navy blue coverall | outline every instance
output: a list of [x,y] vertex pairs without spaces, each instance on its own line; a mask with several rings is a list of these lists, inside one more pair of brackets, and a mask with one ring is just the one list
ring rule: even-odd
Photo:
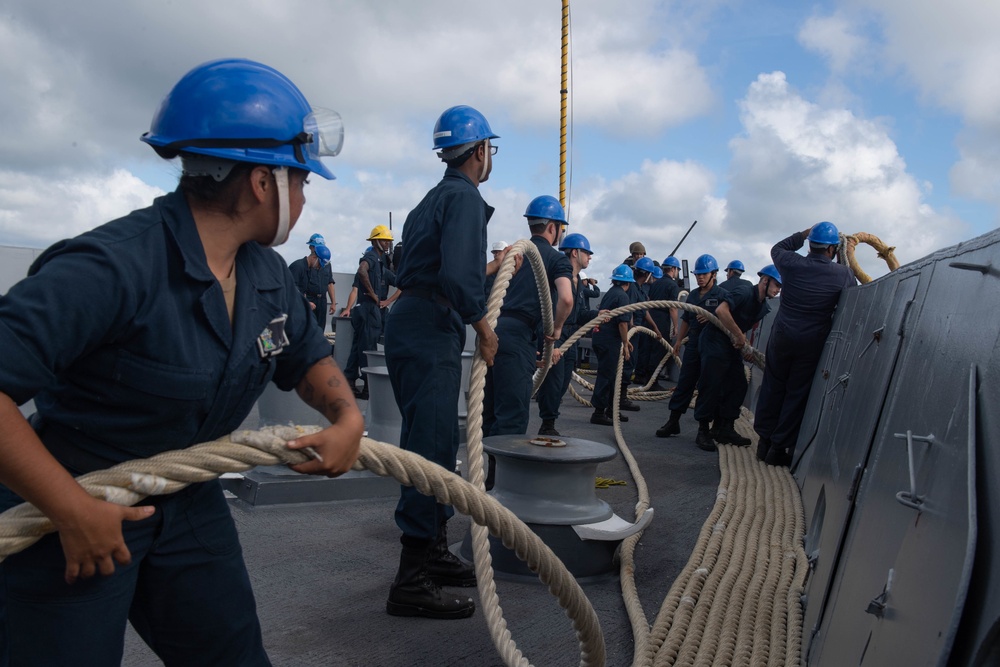
[[[696,404],[695,419],[699,421],[713,421],[717,419],[732,421],[739,417],[739,410],[747,389],[746,374],[741,352],[734,348],[728,334],[713,325],[704,327],[700,340],[702,372],[698,387],[699,396]],[[771,310],[766,299],[759,301],[757,287],[746,280],[725,281],[720,287],[729,294],[728,304],[734,321],[741,331],[745,333]],[[724,289],[727,283],[731,285],[731,289]]]
[[360,375],[360,369],[365,363],[364,352],[376,349],[378,341],[383,329],[383,315],[379,303],[387,298],[389,286],[396,283],[396,275],[386,266],[387,260],[373,249],[366,252],[360,260],[368,265],[367,273],[371,287],[378,297],[377,301],[367,294],[359,275],[355,280],[358,290],[356,306],[351,309],[350,314],[353,331],[352,347],[344,374],[349,383],[353,384]]
[[326,266],[313,268],[308,265],[308,258],[300,258],[289,265],[290,272],[299,291],[304,294],[306,300],[316,306],[312,312],[321,328],[325,330],[328,308],[327,297],[329,285],[334,285],[335,281],[332,274],[332,265],[328,264]]
[[767,346],[764,376],[756,407],[754,428],[762,440],[761,451],[766,445],[773,452],[789,455],[794,451],[810,388],[826,339],[832,326],[832,317],[843,290],[857,283],[848,267],[835,263],[823,253],[811,253],[804,257],[795,252],[804,245],[806,238],[800,231],[772,246],[771,257],[782,278],[781,301]]
[[[559,362],[551,367],[537,393],[539,415],[542,420],[558,420],[561,401],[566,392],[575,369],[578,351],[578,342],[563,355]],[[597,316],[597,311],[585,310],[582,280],[574,290],[574,305],[567,319],[556,347],[560,346],[581,326]]]
[[[626,313],[613,317],[608,323],[602,323],[593,334],[593,348],[598,361],[598,365],[594,391],[591,402],[596,411],[603,412],[610,408],[613,395],[613,385],[617,371],[618,358],[621,351],[622,341],[618,325],[623,322],[630,326],[632,314]],[[599,310],[612,310],[632,303],[628,293],[635,287],[633,283],[627,293],[620,285],[613,285],[601,300]]]
[[[37,412],[29,421],[53,456],[74,475],[218,438],[239,427],[270,380],[286,391],[294,388],[314,363],[330,355],[330,348],[280,255],[253,242],[241,246],[236,257],[235,319],[230,323],[222,288],[209,269],[195,223],[183,195],[176,192],[156,199],[152,205],[50,248],[30,267],[29,275],[0,300],[0,349],[5,350],[0,370],[0,389],[20,405],[34,397]],[[0,563],[0,599],[6,615],[0,626],[0,653],[13,665],[118,665],[121,661],[127,619],[166,665],[268,665],[237,533],[219,481],[193,484],[178,492],[142,501],[157,508],[150,518],[121,526],[133,561],[110,576],[97,576],[68,585],[64,580],[65,558],[56,533]],[[0,485],[0,511],[21,502],[13,492]],[[277,346],[281,354],[265,354]]]
[[[536,332],[541,321],[541,308],[534,273],[526,262],[510,281],[495,329],[499,342],[494,364],[487,372],[484,404],[483,427],[484,435],[526,434],[530,413],[532,379],[536,366]],[[538,249],[545,267],[554,308],[557,301],[555,282],[557,278],[572,279],[572,265],[566,255],[553,247],[544,237],[533,235],[530,239]]]
[[[687,342],[684,347],[680,372],[677,384],[668,406],[671,412],[676,411],[682,414],[687,410],[701,375],[701,355],[699,347],[699,341],[704,325],[697,320],[695,314],[686,310],[681,313],[681,320],[688,322]],[[702,295],[700,288],[696,288],[688,294],[686,303],[703,308],[712,312],[725,297],[726,293],[717,284]]]
[[[678,282],[665,276],[649,286],[649,301],[677,301],[680,289]],[[641,377],[648,378],[654,372],[666,353],[666,349],[657,340],[651,347],[644,366],[639,371]],[[676,333],[671,331],[672,323],[669,310],[663,309],[655,309],[649,311],[653,319],[663,336],[668,339]]]
[[[471,180],[460,171],[448,167],[443,178],[407,216],[401,239],[406,246],[397,275],[401,296],[388,315],[385,334],[386,362],[394,395],[402,417],[400,448],[419,454],[453,472],[459,445],[458,398],[461,385],[461,354],[465,343],[466,325],[481,320],[486,315],[484,290],[487,223],[493,212]],[[406,537],[424,540],[436,539],[439,525],[453,515],[453,510],[409,486],[402,486],[394,518]]]

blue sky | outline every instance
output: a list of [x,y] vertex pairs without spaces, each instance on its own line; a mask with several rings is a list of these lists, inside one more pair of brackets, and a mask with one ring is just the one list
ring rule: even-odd
[[[996,227],[1000,202],[1000,90],[991,84],[1000,68],[1000,2],[916,0],[850,0],[820,3],[715,1],[689,2],[574,0],[572,7],[573,96],[571,228],[588,236],[597,252],[591,273],[604,277],[625,254],[630,241],[641,240],[655,259],[663,259],[694,218],[700,222],[680,251],[688,259],[709,251],[723,263],[739,257],[754,271],[767,262],[771,244],[822,219],[833,220],[844,232],[867,231],[883,236],[904,263]],[[8,0],[0,16],[0,191],[0,244],[42,247],[144,205],[175,183],[177,166],[161,161],[139,140],[161,98],[188,68],[211,58],[242,55],[274,65],[295,81],[314,105],[338,109],[347,125],[344,152],[328,162],[338,181],[309,185],[307,209],[281,254],[292,260],[304,253],[304,240],[316,230],[330,239],[337,270],[352,271],[369,229],[393,214],[394,230],[442,173],[430,147],[431,127],[442,109],[461,102],[481,109],[501,137],[493,176],[481,189],[496,210],[489,239],[513,241],[527,234],[521,214],[531,197],[558,193],[560,1],[510,0],[503,5],[465,0],[284,2],[218,0],[214,2],[133,3]],[[860,251],[864,268],[877,275],[885,270],[870,252]]]

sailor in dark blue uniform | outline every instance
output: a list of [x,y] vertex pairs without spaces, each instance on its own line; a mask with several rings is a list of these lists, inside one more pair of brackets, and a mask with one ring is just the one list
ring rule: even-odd
[[754,285],[741,277],[745,270],[745,266],[741,260],[732,260],[726,267],[725,271],[727,279],[719,283],[719,286],[727,291],[732,292],[743,283],[744,287]]
[[[317,322],[325,331],[327,315],[335,313],[336,305],[335,284],[330,263],[331,253],[325,243],[325,239],[319,234],[313,234],[307,243],[310,249],[310,255],[291,262],[289,269],[297,286],[311,306]],[[328,293],[330,298],[330,306],[326,306]]]
[[[367,240],[372,243],[359,262],[357,273],[358,296],[356,305],[350,312],[353,334],[350,355],[344,373],[355,395],[362,400],[367,400],[368,396],[367,374],[360,373],[360,369],[365,363],[364,352],[376,349],[378,340],[382,334],[383,324],[382,308],[386,306],[389,286],[396,284],[396,276],[388,267],[387,255],[392,239],[391,231],[384,225],[377,225],[372,230]],[[355,386],[358,376],[363,375],[364,383],[362,390],[358,391]]]
[[[790,466],[814,373],[831,327],[833,315],[842,292],[857,283],[849,267],[831,262],[839,244],[839,232],[831,222],[822,222],[802,232],[797,232],[773,246],[771,256],[783,279],[783,294],[767,346],[765,372],[756,408],[754,427],[760,438],[758,445],[758,458],[774,465]],[[796,253],[809,240],[809,254],[804,257]]]
[[[655,367],[649,368],[652,351],[654,347],[663,349],[659,342],[662,337],[661,331],[651,312],[646,310],[641,310],[633,313],[633,321],[636,326],[644,326],[654,331],[657,337],[655,340],[644,334],[632,338],[637,352],[634,356],[634,382],[639,385],[644,386]],[[636,261],[633,268],[636,281],[636,287],[630,295],[634,302],[650,301],[650,290],[654,284],[653,279],[655,272],[660,270],[649,257],[642,257]],[[624,386],[622,392],[621,409],[626,410],[638,411],[640,406],[627,399]]]
[[[292,82],[268,66],[244,60],[219,60],[191,69],[164,99],[144,139],[164,158],[183,157],[183,173],[176,191],[159,198],[150,206],[49,248],[0,302],[0,424],[0,510],[29,500],[60,530],[1,563],[0,661],[12,665],[118,665],[121,661],[127,620],[166,665],[268,665],[235,527],[219,482],[195,483],[176,493],[153,497],[130,509],[90,497],[72,476],[221,437],[238,427],[270,380],[285,390],[295,389],[334,424],[289,446],[313,446],[323,458],[294,468],[301,472],[335,475],[348,471],[357,457],[363,421],[325,340],[283,259],[269,247],[285,242],[302,209],[307,173],[334,178],[317,158],[339,152],[341,127],[337,115],[313,109]],[[16,408],[33,397],[37,410],[28,424]]]
[[[532,268],[525,263],[510,281],[496,327],[499,344],[496,362],[487,375],[484,408],[484,435],[494,435],[527,433],[533,374],[536,367],[536,331],[542,322],[538,292]],[[546,271],[554,312],[554,335],[549,339],[555,342],[561,335],[563,326],[573,307],[572,266],[567,256],[552,246],[558,241],[561,226],[567,224],[563,208],[555,198],[548,195],[537,197],[530,202],[524,215],[528,220],[532,243],[537,247]],[[558,361],[558,355],[553,358],[554,363]]]
[[[696,389],[701,372],[701,356],[699,348],[699,340],[704,324],[695,314],[689,311],[684,311],[680,319],[679,330],[674,341],[675,351],[686,336],[688,341],[684,346],[680,375],[669,404],[670,416],[668,420],[656,433],[656,437],[668,437],[680,434],[679,419],[687,409]],[[704,253],[696,259],[694,272],[699,287],[688,295],[686,303],[713,311],[724,298],[726,293],[720,289],[716,283],[718,264],[713,256]],[[699,436],[696,441],[701,447],[708,436],[709,425],[702,429],[699,423],[699,434],[704,430],[704,436]]]
[[[715,326],[704,326],[699,343],[702,367],[694,418],[700,422],[713,422],[709,434],[713,441],[745,447],[752,441],[736,432],[734,425],[747,389],[745,368],[740,350],[746,344],[745,334],[771,310],[767,300],[775,297],[781,290],[781,279],[774,265],[767,265],[758,275],[762,278],[756,286],[745,280],[730,281],[729,300],[720,303],[714,312],[721,322],[736,339],[735,345],[727,334]],[[725,282],[718,287],[724,289]]]
[[[590,423],[601,425],[613,425],[613,418],[610,410],[613,398],[613,389],[619,358],[624,347],[624,365],[631,357],[633,349],[632,343],[628,339],[628,330],[631,325],[631,312],[616,316],[601,324],[593,334],[593,349],[598,361],[597,375],[593,395],[591,400],[594,411],[590,419]],[[600,311],[608,311],[632,304],[628,292],[633,288],[635,283],[632,268],[622,263],[611,274],[612,286],[605,294],[600,304]],[[629,421],[626,416],[620,414],[620,420],[624,422]]]
[[[578,343],[565,352],[558,363],[553,363],[538,391],[539,416],[543,420],[538,435],[557,436],[561,435],[555,428],[555,422],[559,416],[559,408],[562,398],[566,392],[576,366]],[[575,284],[573,292],[574,296],[573,307],[562,329],[562,334],[555,347],[560,347],[579,327],[595,317],[597,312],[584,309],[583,285],[579,277],[580,271],[588,266],[593,253],[588,239],[580,233],[566,235],[559,248],[571,262]]]
[[[661,266],[663,277],[658,279],[650,286],[648,298],[652,301],[677,301],[679,294],[679,286],[677,282],[677,276],[681,266],[676,257],[671,256],[666,258]],[[651,310],[650,313],[660,332],[669,338],[677,333],[678,323],[677,308]],[[653,346],[648,362],[648,374],[654,372],[666,353],[666,349],[658,343]],[[656,380],[650,387],[650,391],[663,391],[664,389]]]
[[[478,190],[479,183],[486,181],[491,173],[494,134],[484,116],[469,106],[455,106],[442,113],[434,129],[434,146],[447,167],[443,178],[408,215],[401,236],[406,248],[398,272],[398,286],[403,294],[389,313],[385,334],[386,362],[394,395],[402,417],[400,446],[454,471],[459,444],[458,401],[461,384],[461,357],[468,323],[476,330],[480,354],[491,366],[497,347],[497,338],[487,323],[484,289],[487,223],[493,212]],[[475,586],[475,572],[449,553],[445,526],[454,510],[410,487],[403,486],[394,517],[402,532],[399,570],[390,590],[386,611],[393,615],[452,619],[470,617],[476,609],[472,598],[445,593],[439,585]]]

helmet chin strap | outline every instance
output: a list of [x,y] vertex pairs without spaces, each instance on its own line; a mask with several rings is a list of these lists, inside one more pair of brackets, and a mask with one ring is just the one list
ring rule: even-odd
[[275,177],[279,202],[279,215],[278,224],[275,236],[268,247],[274,248],[287,242],[290,231],[290,203],[289,194],[288,171],[287,167],[281,166],[273,169],[272,172]]

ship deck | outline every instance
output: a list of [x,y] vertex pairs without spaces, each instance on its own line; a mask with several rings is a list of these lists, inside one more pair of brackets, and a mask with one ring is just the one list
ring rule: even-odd
[[[398,562],[399,532],[392,518],[396,497],[390,496],[330,502],[252,506],[238,499],[230,501],[255,593],[265,646],[274,665],[436,666],[459,665],[491,666],[504,664],[491,641],[481,608],[470,619],[451,621],[392,617],[385,613],[385,599]],[[687,562],[699,532],[714,503],[720,476],[717,454],[701,451],[693,445],[697,426],[690,411],[682,418],[682,436],[666,439],[655,438],[654,432],[668,417],[666,401],[641,403],[641,411],[626,413],[631,421],[621,425],[629,447],[638,461],[649,488],[655,516],[636,549],[636,580],[645,613],[652,622],[671,584]],[[533,664],[550,666],[579,665],[579,648],[568,618],[541,583],[498,579],[497,585],[504,614],[515,641]],[[632,662],[633,638],[616,575],[582,584],[598,615],[606,643],[608,665],[626,665]],[[597,490],[598,497],[608,503],[620,517],[632,520],[637,495],[626,464],[620,455],[598,467],[598,475],[628,483]],[[613,428],[589,424],[590,411],[567,395],[557,427],[563,435],[614,445]],[[129,628],[123,666],[157,665],[159,660]],[[449,542],[459,542],[469,530],[470,519],[458,514],[449,524]],[[528,433],[536,432],[540,423],[534,403]],[[464,462],[467,454],[463,445],[458,457]],[[479,599],[472,588],[463,590]]]

